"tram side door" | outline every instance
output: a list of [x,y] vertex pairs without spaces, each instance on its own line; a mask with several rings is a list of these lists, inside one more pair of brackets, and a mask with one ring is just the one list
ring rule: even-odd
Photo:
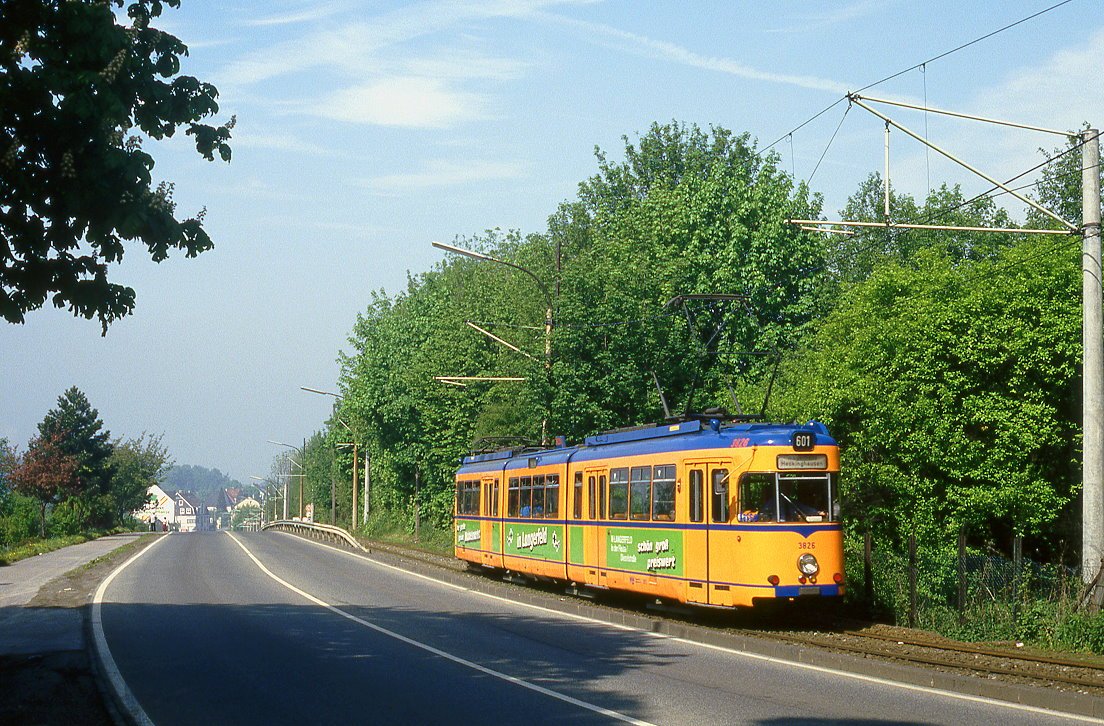
[[584,471],[584,486],[586,491],[584,516],[588,523],[584,528],[585,583],[592,585],[605,585],[601,578],[601,570],[604,566],[606,533],[603,525],[606,515],[607,469],[589,469]]
[[501,566],[501,526],[493,519],[499,517],[500,487],[498,477],[483,477],[482,482],[483,501],[482,514],[480,525],[480,548],[483,552],[482,559],[484,564],[491,566]]
[[687,600],[709,604],[729,604],[731,600],[729,581],[721,575],[725,570],[724,563],[732,554],[727,546],[730,537],[717,526],[730,522],[732,504],[731,463],[720,461],[689,463],[687,473],[689,526],[686,546],[688,590]]

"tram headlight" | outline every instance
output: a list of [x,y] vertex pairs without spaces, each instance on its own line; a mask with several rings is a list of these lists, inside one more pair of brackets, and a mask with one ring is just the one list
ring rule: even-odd
[[798,567],[801,573],[810,577],[815,576],[819,571],[819,565],[815,556],[809,553],[803,553],[798,560]]

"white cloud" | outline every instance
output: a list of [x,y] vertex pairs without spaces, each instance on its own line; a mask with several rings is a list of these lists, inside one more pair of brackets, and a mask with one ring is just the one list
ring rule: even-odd
[[443,82],[435,79],[414,77],[391,77],[340,90],[325,97],[307,109],[308,113],[344,122],[414,128],[447,128],[461,122],[488,117],[485,111],[488,102],[483,96],[453,89]]
[[260,27],[307,23],[316,21],[334,15],[339,9],[335,4],[325,4],[311,7],[299,12],[260,18],[246,22],[245,25],[253,27]]
[[419,3],[373,17],[368,21],[359,20],[314,30],[298,38],[254,52],[229,65],[219,80],[223,84],[249,85],[284,75],[324,67],[329,72],[359,77],[378,68],[385,59],[380,57],[381,51],[410,41],[437,33],[472,20],[531,16],[545,6],[567,4],[553,1],[501,0],[497,2],[469,2]]
[[1008,78],[999,86],[980,94],[973,104],[988,115],[1061,130],[1077,130],[1085,120],[1097,127],[1104,125],[1104,96],[1095,80],[1086,80],[1085,71],[1094,72],[1104,66],[1104,28],[1099,28],[1090,34],[1086,41],[1058,51],[1043,63],[1024,67]]
[[422,169],[414,172],[373,177],[363,181],[362,185],[378,192],[392,192],[461,185],[477,182],[518,179],[525,177],[525,166],[519,163],[478,160],[466,161],[435,160],[424,164]]
[[542,17],[548,21],[575,28],[582,31],[594,41],[608,45],[616,49],[688,66],[732,75],[747,79],[829,92],[842,95],[848,91],[848,85],[833,80],[807,75],[794,75],[761,70],[729,58],[702,55],[676,44],[636,34],[603,24],[577,20],[543,12]]

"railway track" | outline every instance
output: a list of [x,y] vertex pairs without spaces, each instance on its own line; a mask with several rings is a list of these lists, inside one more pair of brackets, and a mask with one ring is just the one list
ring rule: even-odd
[[[645,607],[642,600],[608,596],[588,599],[599,607],[618,610],[681,622],[755,638],[779,640],[805,646],[827,649],[943,669],[963,671],[1038,685],[1048,685],[1104,695],[1104,661],[1092,662],[925,637],[921,631],[902,631],[880,632],[870,628],[885,627],[862,621],[837,621],[833,629],[823,630],[823,624],[805,618],[798,629],[785,629],[786,615],[762,617],[745,613],[721,613],[681,607],[657,611]],[[436,567],[458,570],[457,561],[448,557],[394,545],[383,545],[380,549]],[[562,588],[531,583],[527,585],[512,585],[527,591],[544,590],[550,595],[562,597]]]
[[1104,693],[1104,665],[1082,661],[991,648],[958,642],[854,630],[846,630],[810,633],[749,630],[740,630],[748,635],[837,650],[868,656],[887,658],[926,666],[962,670],[1026,680],[1037,683],[1062,684]]

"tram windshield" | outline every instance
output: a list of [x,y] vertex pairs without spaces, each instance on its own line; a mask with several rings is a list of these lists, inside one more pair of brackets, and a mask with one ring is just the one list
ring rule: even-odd
[[824,522],[836,520],[831,475],[827,473],[788,473],[747,473],[742,476],[740,482],[740,506],[738,520],[744,522]]

